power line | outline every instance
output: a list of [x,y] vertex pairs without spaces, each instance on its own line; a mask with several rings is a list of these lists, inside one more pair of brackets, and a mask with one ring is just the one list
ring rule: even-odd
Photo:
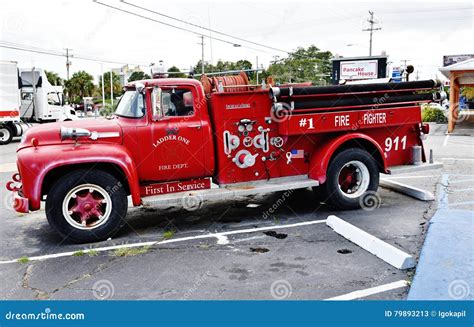
[[288,51],[273,47],[269,46],[256,42],[248,40],[219,31],[203,26],[186,21],[172,16],[155,11],[151,9],[130,3],[124,0],[121,0],[121,2],[127,5],[146,11],[159,15],[163,17],[183,23],[192,26],[202,29],[206,30],[213,33],[225,36],[251,44],[285,53],[289,53]]
[[[133,12],[120,8],[107,4],[101,2],[97,0],[93,0],[93,2],[106,7],[132,15],[138,17],[151,21],[173,28],[191,33],[200,36],[204,34],[185,28],[174,25],[154,19],[137,13]],[[203,35],[206,37],[218,41],[229,44],[236,47],[243,47],[257,51],[265,52],[270,54],[270,52],[263,50],[254,48],[247,46],[243,46],[230,41],[215,37],[211,36]]]
[[381,13],[384,15],[387,15],[403,13],[413,14],[417,14],[420,12],[437,12],[454,11],[469,10],[473,10],[474,8],[474,7],[461,7],[457,8],[432,8],[422,9],[404,10],[385,12]]
[[[5,48],[22,51],[42,54],[55,56],[62,57],[66,57],[67,59],[68,54],[49,49],[41,48],[19,44],[11,42],[5,41],[0,41],[0,47]],[[82,60],[98,62],[105,63],[118,64],[122,65],[123,64],[131,64],[142,65],[149,66],[145,63],[140,63],[132,61],[119,61],[100,58],[89,56],[77,54],[73,55],[69,54],[69,57],[72,58]]]

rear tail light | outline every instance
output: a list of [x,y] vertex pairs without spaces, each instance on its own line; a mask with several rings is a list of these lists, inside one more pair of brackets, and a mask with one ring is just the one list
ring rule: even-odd
[[422,123],[421,128],[422,133],[427,134],[429,134],[430,127],[429,124],[423,124]]

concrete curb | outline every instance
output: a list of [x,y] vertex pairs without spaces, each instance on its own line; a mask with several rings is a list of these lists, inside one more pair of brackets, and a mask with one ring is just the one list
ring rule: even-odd
[[432,201],[435,199],[433,194],[431,192],[424,190],[408,185],[390,180],[381,177],[379,184],[382,187],[390,189],[396,192],[404,194],[423,201]]
[[412,268],[416,265],[414,258],[410,255],[391,245],[375,237],[347,222],[331,214],[327,219],[326,224],[330,227],[337,233],[374,255],[398,269],[407,269]]

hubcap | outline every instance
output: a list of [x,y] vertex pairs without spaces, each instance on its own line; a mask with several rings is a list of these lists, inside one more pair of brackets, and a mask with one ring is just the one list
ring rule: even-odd
[[109,194],[104,189],[97,185],[91,184],[84,184],[75,187],[69,191],[64,199],[62,208],[63,210],[63,215],[68,223],[72,226],[78,229],[89,230],[94,229],[104,224],[109,219],[112,208],[112,202]]
[[368,169],[365,164],[359,161],[354,160],[347,163],[343,166],[339,172],[338,179],[338,183],[339,189],[343,194],[345,196],[351,198],[356,198],[364,194],[367,190],[369,185],[370,179],[370,175]]
[[10,138],[10,131],[8,129],[4,128],[0,128],[0,141],[5,142]]

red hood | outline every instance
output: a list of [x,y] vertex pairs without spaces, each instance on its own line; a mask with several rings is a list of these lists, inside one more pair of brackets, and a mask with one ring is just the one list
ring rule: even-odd
[[103,142],[111,143],[122,143],[122,130],[116,119],[110,120],[102,118],[96,119],[83,119],[65,122],[49,123],[39,125],[29,128],[26,132],[18,148],[18,150],[23,148],[32,146],[31,141],[35,137],[38,141],[39,146],[59,144],[67,144],[74,143],[74,140],[70,139],[61,140],[60,133],[61,127],[72,128],[79,128],[86,129],[92,132],[104,133],[105,132],[115,132],[120,136],[114,137],[101,138],[94,140],[84,137],[79,140],[80,143],[98,143],[96,142],[105,143]]

